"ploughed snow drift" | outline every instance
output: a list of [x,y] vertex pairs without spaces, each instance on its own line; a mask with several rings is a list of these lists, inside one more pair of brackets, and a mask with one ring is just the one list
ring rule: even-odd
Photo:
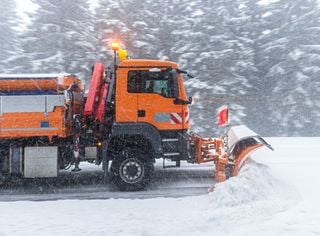
[[210,198],[215,208],[234,207],[241,205],[256,203],[264,201],[272,201],[275,203],[280,199],[287,195],[290,196],[291,191],[289,187],[275,177],[271,175],[266,165],[256,163],[250,159],[249,159],[245,166],[244,165],[239,174],[239,176],[231,178],[225,183],[221,184],[216,184],[214,193],[210,194]]

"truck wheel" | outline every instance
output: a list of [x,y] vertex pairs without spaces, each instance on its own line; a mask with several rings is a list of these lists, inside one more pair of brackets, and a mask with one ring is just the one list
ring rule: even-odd
[[112,182],[122,191],[138,191],[143,189],[147,186],[151,179],[154,168],[152,159],[147,155],[141,151],[135,150],[130,148],[122,152],[112,161],[111,170],[112,177],[111,178]]

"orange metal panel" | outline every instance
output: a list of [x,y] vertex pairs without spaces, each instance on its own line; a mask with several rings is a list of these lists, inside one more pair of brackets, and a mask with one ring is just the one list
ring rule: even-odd
[[264,146],[263,144],[259,143],[256,144],[252,146],[247,147],[240,152],[234,159],[234,165],[232,171],[232,176],[234,176],[238,175],[239,172],[245,161],[248,159],[249,155],[258,149]]
[[119,65],[120,69],[122,67],[141,67],[145,66],[146,68],[155,67],[163,67],[161,66],[167,67],[178,68],[178,67],[177,63],[169,61],[154,60],[136,59],[129,59],[131,60],[126,60],[122,61]]
[[133,93],[129,93],[127,92],[128,70],[130,69],[120,69],[117,71],[116,92],[116,122],[137,122],[137,94]]
[[[181,105],[174,105],[174,98],[165,98],[158,94],[146,94],[140,93],[142,94],[138,94],[138,110],[145,110],[145,117],[139,117],[138,120],[140,122],[146,122],[154,126],[160,130],[181,130],[183,127],[182,122],[172,122],[170,118],[174,112],[176,116],[180,116],[182,109]],[[161,122],[157,121],[156,117],[158,114],[167,116],[168,120]]]
[[[183,125],[182,129],[186,130],[190,129],[190,121],[189,116],[190,118],[190,112],[188,106],[189,105],[181,105],[182,107],[183,120]],[[184,101],[187,101],[188,98],[187,97],[181,74],[178,74],[178,78],[179,94],[179,98]]]
[[37,74],[30,74],[26,75],[16,75],[18,76],[12,75],[2,75],[0,81],[0,90],[5,91],[43,91],[50,90],[59,91],[67,89],[72,83],[76,83],[81,90],[84,90],[83,85],[81,81],[77,77],[73,75],[53,75],[47,74],[49,75],[43,74],[45,75]]
[[[35,110],[37,111],[28,111],[29,107],[28,106],[32,107],[32,103],[25,107],[21,107],[14,112],[9,110],[5,111],[1,110],[2,112],[0,118],[0,138],[16,138],[31,137],[48,136],[49,138],[57,136],[58,137],[65,137],[70,136],[71,120],[70,114],[66,114],[66,107],[60,103],[59,105],[55,105],[53,110],[48,112]],[[1,75],[0,84],[0,90],[5,91],[40,91],[40,98],[42,98],[41,91],[50,90],[55,91],[59,94],[61,90],[67,90],[72,83],[74,83],[78,85],[77,91],[73,92],[73,103],[71,107],[73,108],[73,113],[76,114],[82,111],[83,84],[76,76],[65,74],[26,74],[24,75]],[[21,96],[22,99],[31,97],[26,96]],[[10,98],[10,96],[3,96],[3,98]],[[19,94],[14,97],[19,99]],[[9,99],[3,99],[4,102]]]
[[[3,114],[0,118],[0,138],[18,138],[27,137],[48,136],[52,136],[65,137],[71,135],[70,130],[66,127],[64,119],[64,107],[56,107],[53,112],[49,112],[47,116],[42,112],[27,112],[7,113]],[[41,127],[41,122],[48,122],[50,127]]]
[[36,80],[35,78],[34,80],[30,79],[21,79],[17,80],[13,79],[7,80],[0,80],[0,86],[1,90],[13,91],[16,90],[57,90],[58,88],[57,80],[48,78],[49,79]]

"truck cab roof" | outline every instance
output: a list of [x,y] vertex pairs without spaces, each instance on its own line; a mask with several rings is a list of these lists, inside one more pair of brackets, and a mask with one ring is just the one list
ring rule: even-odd
[[174,68],[178,68],[178,64],[174,62],[169,61],[157,60],[139,59],[132,59],[128,60],[125,60],[121,62],[118,66],[118,68],[167,68],[169,67]]

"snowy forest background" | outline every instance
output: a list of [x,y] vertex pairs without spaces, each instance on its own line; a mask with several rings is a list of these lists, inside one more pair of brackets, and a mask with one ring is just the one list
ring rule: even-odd
[[181,67],[197,77],[186,81],[188,96],[193,96],[195,101],[191,109],[192,124],[195,131],[205,135],[211,135],[216,129],[216,107],[227,103],[231,106],[232,124],[243,123],[264,136],[320,136],[320,9],[318,0],[113,0],[0,0],[0,73],[45,73],[68,72],[76,74],[88,83],[92,66],[96,60],[101,60],[108,65],[112,65],[112,52],[106,47],[112,39],[120,39],[132,58],[159,58],[178,62]]

